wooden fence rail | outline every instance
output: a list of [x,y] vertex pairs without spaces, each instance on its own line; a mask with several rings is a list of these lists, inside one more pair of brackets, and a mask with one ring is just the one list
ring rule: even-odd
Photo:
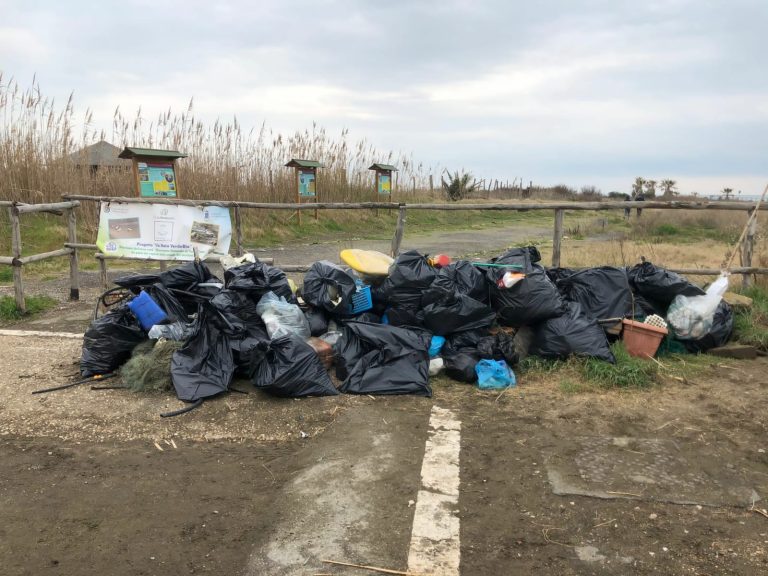
[[[77,230],[76,209],[84,202],[101,203],[156,204],[201,207],[212,206],[231,208],[234,213],[233,239],[237,256],[244,252],[242,219],[241,210],[246,209],[299,211],[308,210],[397,210],[397,218],[391,244],[391,255],[399,254],[407,220],[407,212],[411,210],[465,211],[470,210],[489,211],[519,211],[548,210],[553,212],[553,249],[551,265],[556,268],[562,265],[561,259],[565,212],[639,209],[682,210],[718,210],[752,212],[756,207],[755,203],[725,201],[565,202],[523,202],[471,204],[439,203],[410,204],[387,202],[338,203],[275,203],[174,199],[151,199],[68,194],[62,196],[63,202],[43,204],[26,204],[0,200],[0,208],[7,208],[10,216],[12,237],[12,256],[0,256],[0,265],[11,265],[13,269],[15,299],[20,310],[25,310],[22,268],[26,264],[60,256],[70,256],[70,299],[79,299],[79,287],[78,250],[96,250],[96,244],[77,242]],[[60,249],[40,254],[22,256],[20,215],[41,212],[65,215],[67,222],[67,240]],[[731,270],[735,274],[742,274],[744,286],[750,285],[753,274],[768,274],[768,269],[753,267],[752,261],[757,231],[754,219],[740,248],[742,266]],[[670,269],[683,274],[702,275],[718,275],[720,269],[688,269]],[[98,254],[102,281],[106,286],[107,276],[107,261],[111,256]],[[310,265],[280,265],[287,272],[305,272]],[[762,204],[759,209],[768,211],[768,205]],[[162,268],[166,261],[160,261]]]

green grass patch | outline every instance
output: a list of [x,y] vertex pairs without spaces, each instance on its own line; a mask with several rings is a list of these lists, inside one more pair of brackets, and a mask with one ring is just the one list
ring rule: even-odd
[[616,359],[616,363],[612,364],[591,358],[583,361],[580,371],[585,379],[596,386],[603,389],[620,388],[634,388],[639,389],[648,388],[657,383],[657,377],[659,366],[653,361],[633,357],[628,354],[622,343],[616,343],[612,344],[611,349]]
[[674,236],[680,234],[680,230],[674,225],[670,224],[662,224],[653,228],[653,233],[658,236]]
[[6,322],[17,320],[37,314],[56,306],[57,300],[47,296],[26,296],[26,303],[27,311],[25,315],[19,311],[16,306],[15,299],[10,296],[0,297],[0,321]]
[[0,266],[0,283],[10,283],[13,278],[13,271],[11,267],[7,266]]
[[658,362],[629,356],[621,342],[616,342],[610,347],[617,361],[614,365],[597,359],[572,357],[567,360],[549,360],[533,356],[526,357],[516,368],[523,382],[527,379],[555,380],[560,390],[567,394],[572,394],[613,390],[646,390],[674,379],[688,379],[711,367],[713,359],[705,355],[673,354],[661,358]]
[[545,359],[537,356],[528,356],[518,363],[516,368],[521,374],[536,375],[547,375],[558,372],[563,369],[569,366],[570,361]]
[[753,302],[751,309],[738,309],[734,317],[735,338],[741,343],[754,346],[761,350],[768,350],[768,290],[759,286],[752,286],[741,293],[747,297],[752,298]]

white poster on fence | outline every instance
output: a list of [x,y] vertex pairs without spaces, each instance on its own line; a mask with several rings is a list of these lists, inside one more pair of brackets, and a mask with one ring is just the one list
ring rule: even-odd
[[137,259],[189,261],[194,259],[193,248],[197,248],[201,258],[214,254],[227,254],[230,246],[232,231],[229,209],[221,207],[197,207],[160,204],[144,204],[103,202],[101,206],[97,243],[99,250],[107,256]]

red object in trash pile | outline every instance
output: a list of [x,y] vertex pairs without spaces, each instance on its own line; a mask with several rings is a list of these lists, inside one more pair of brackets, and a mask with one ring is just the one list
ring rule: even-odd
[[451,259],[448,255],[442,254],[438,254],[429,259],[430,265],[436,268],[441,268],[446,266],[451,263]]

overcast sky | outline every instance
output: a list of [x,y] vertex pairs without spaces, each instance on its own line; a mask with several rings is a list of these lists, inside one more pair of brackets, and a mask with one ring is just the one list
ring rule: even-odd
[[206,119],[237,117],[244,127],[266,124],[278,132],[305,129],[314,121],[335,133],[347,126],[353,139],[366,138],[379,149],[411,151],[418,161],[468,169],[480,177],[532,180],[539,184],[596,185],[604,190],[628,190],[634,176],[677,179],[683,192],[715,193],[726,185],[756,195],[768,181],[768,52],[764,38],[768,24],[768,1],[641,0],[433,1],[189,1],[137,0],[68,1],[0,0],[0,70],[27,86],[35,73],[45,94],[64,98],[73,90],[78,111],[91,107],[97,123],[109,126],[116,106],[129,113],[141,106],[147,117],[170,107],[182,111],[193,96],[197,115]]

